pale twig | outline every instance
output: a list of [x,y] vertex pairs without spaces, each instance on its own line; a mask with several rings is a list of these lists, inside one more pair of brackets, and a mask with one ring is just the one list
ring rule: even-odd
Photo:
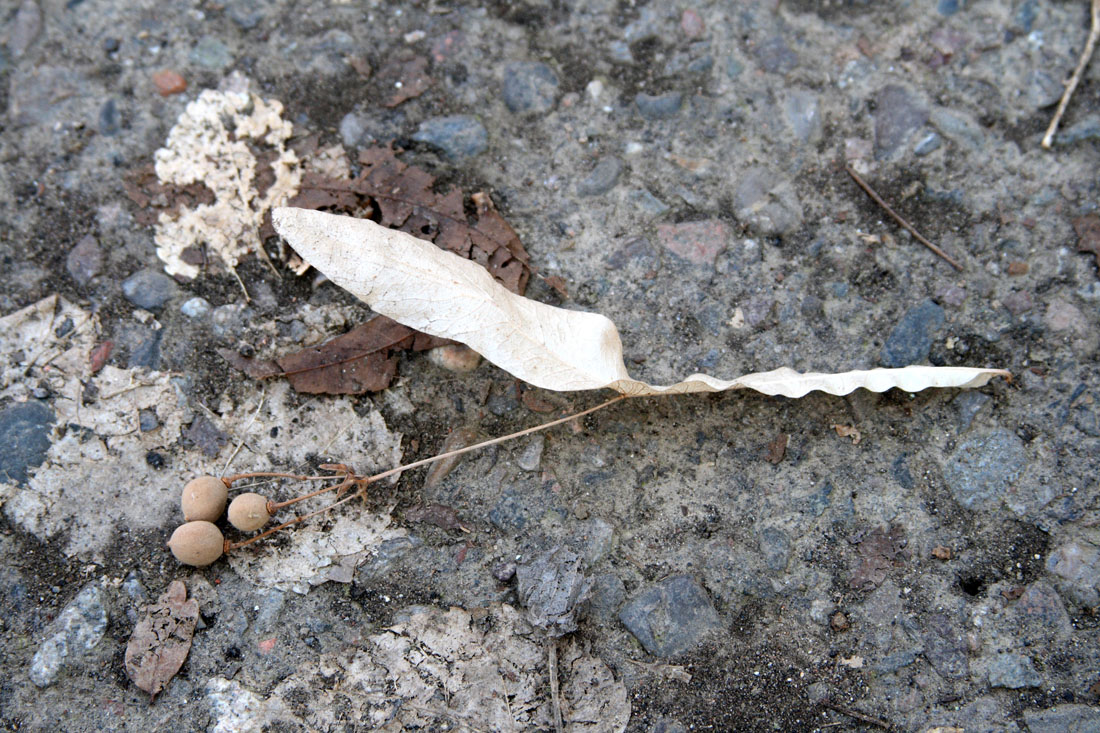
[[244,436],[248,431],[256,420],[262,409],[266,398],[266,385],[262,391],[258,407],[253,413],[250,420],[241,431],[241,436],[236,447],[227,460],[220,473],[219,476],[224,476],[230,465],[238,454],[245,442]]
[[1066,86],[1055,113],[1041,142],[1041,146],[1046,149],[1050,149],[1056,132],[1072,95],[1076,89],[1100,37],[1100,0],[1091,0],[1091,28],[1083,51],[1076,67]]
[[548,668],[549,680],[552,702],[552,713],[554,725],[556,733],[563,733],[563,728],[560,692],[559,688],[558,671],[557,638],[548,638]]
[[962,271],[963,267],[940,248],[922,235],[911,224],[898,214],[860,177],[850,165],[846,165],[845,169],[857,184],[881,207],[896,221],[926,247],[949,263],[958,271]]

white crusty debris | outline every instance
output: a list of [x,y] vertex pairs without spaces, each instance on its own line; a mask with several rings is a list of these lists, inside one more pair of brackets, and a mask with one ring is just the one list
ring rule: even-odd
[[[281,118],[282,104],[276,100],[265,100],[249,92],[245,90],[221,91],[207,90],[189,104],[169,134],[166,146],[155,153],[155,169],[159,180],[167,184],[183,185],[202,183],[212,191],[216,201],[181,211],[176,217],[163,212],[156,226],[155,237],[157,252],[169,274],[193,278],[199,274],[198,266],[184,257],[185,250],[204,246],[218,255],[227,268],[233,269],[244,255],[261,247],[258,233],[267,210],[284,204],[297,193],[301,180],[300,160],[285,144],[292,134],[292,123]],[[256,187],[257,167],[256,149],[275,153],[270,163],[275,180],[261,196]]]

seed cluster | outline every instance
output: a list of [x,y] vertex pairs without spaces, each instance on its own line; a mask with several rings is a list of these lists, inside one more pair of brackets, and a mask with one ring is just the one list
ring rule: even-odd
[[[226,511],[228,491],[232,484],[232,478],[223,479],[207,475],[194,478],[186,484],[182,492],[181,503],[185,523],[175,530],[168,542],[168,547],[179,562],[186,565],[204,567],[214,563],[229,547],[221,531],[215,524]],[[240,531],[249,532],[258,530],[266,524],[273,512],[273,507],[267,498],[259,494],[249,492],[241,494],[229,502],[228,515],[229,522]]]

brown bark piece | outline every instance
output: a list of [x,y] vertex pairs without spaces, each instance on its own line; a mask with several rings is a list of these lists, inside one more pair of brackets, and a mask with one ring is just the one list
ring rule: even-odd
[[393,108],[408,100],[420,96],[431,86],[431,80],[427,73],[428,59],[422,56],[392,58],[379,72],[379,80],[388,88],[393,90],[393,94],[383,105],[388,108]]
[[146,607],[144,616],[137,623],[126,648],[124,662],[127,674],[137,687],[148,692],[153,699],[181,668],[190,650],[192,639],[199,615],[199,604],[193,599],[188,600],[186,586],[179,580],[172,582],[156,603]]
[[1078,238],[1077,248],[1080,252],[1091,252],[1096,258],[1097,264],[1100,268],[1100,215],[1093,213],[1074,219],[1072,223]]

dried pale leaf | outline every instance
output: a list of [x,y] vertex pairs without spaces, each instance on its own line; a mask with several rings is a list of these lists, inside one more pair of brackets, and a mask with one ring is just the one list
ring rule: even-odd
[[147,607],[145,616],[140,619],[135,627],[125,651],[124,662],[127,674],[136,686],[155,697],[181,668],[189,652],[199,613],[198,603],[193,599],[188,600],[186,586],[179,580],[172,582],[156,603]]
[[956,367],[910,366],[898,369],[878,369],[831,374],[799,372],[786,368],[724,380],[697,373],[673,385],[655,386],[631,378],[625,368],[620,337],[614,324],[603,315],[561,309],[518,296],[496,283],[483,267],[400,231],[388,229],[370,221],[284,207],[273,211],[274,228],[313,266],[379,312],[420,331],[465,343],[501,368],[536,386],[561,391],[608,388],[634,396],[668,393],[711,392],[747,388],[771,395],[799,397],[816,390],[842,396],[861,387],[878,393],[896,387],[912,392],[931,387],[980,387],[996,376],[1009,376],[1005,370]]

